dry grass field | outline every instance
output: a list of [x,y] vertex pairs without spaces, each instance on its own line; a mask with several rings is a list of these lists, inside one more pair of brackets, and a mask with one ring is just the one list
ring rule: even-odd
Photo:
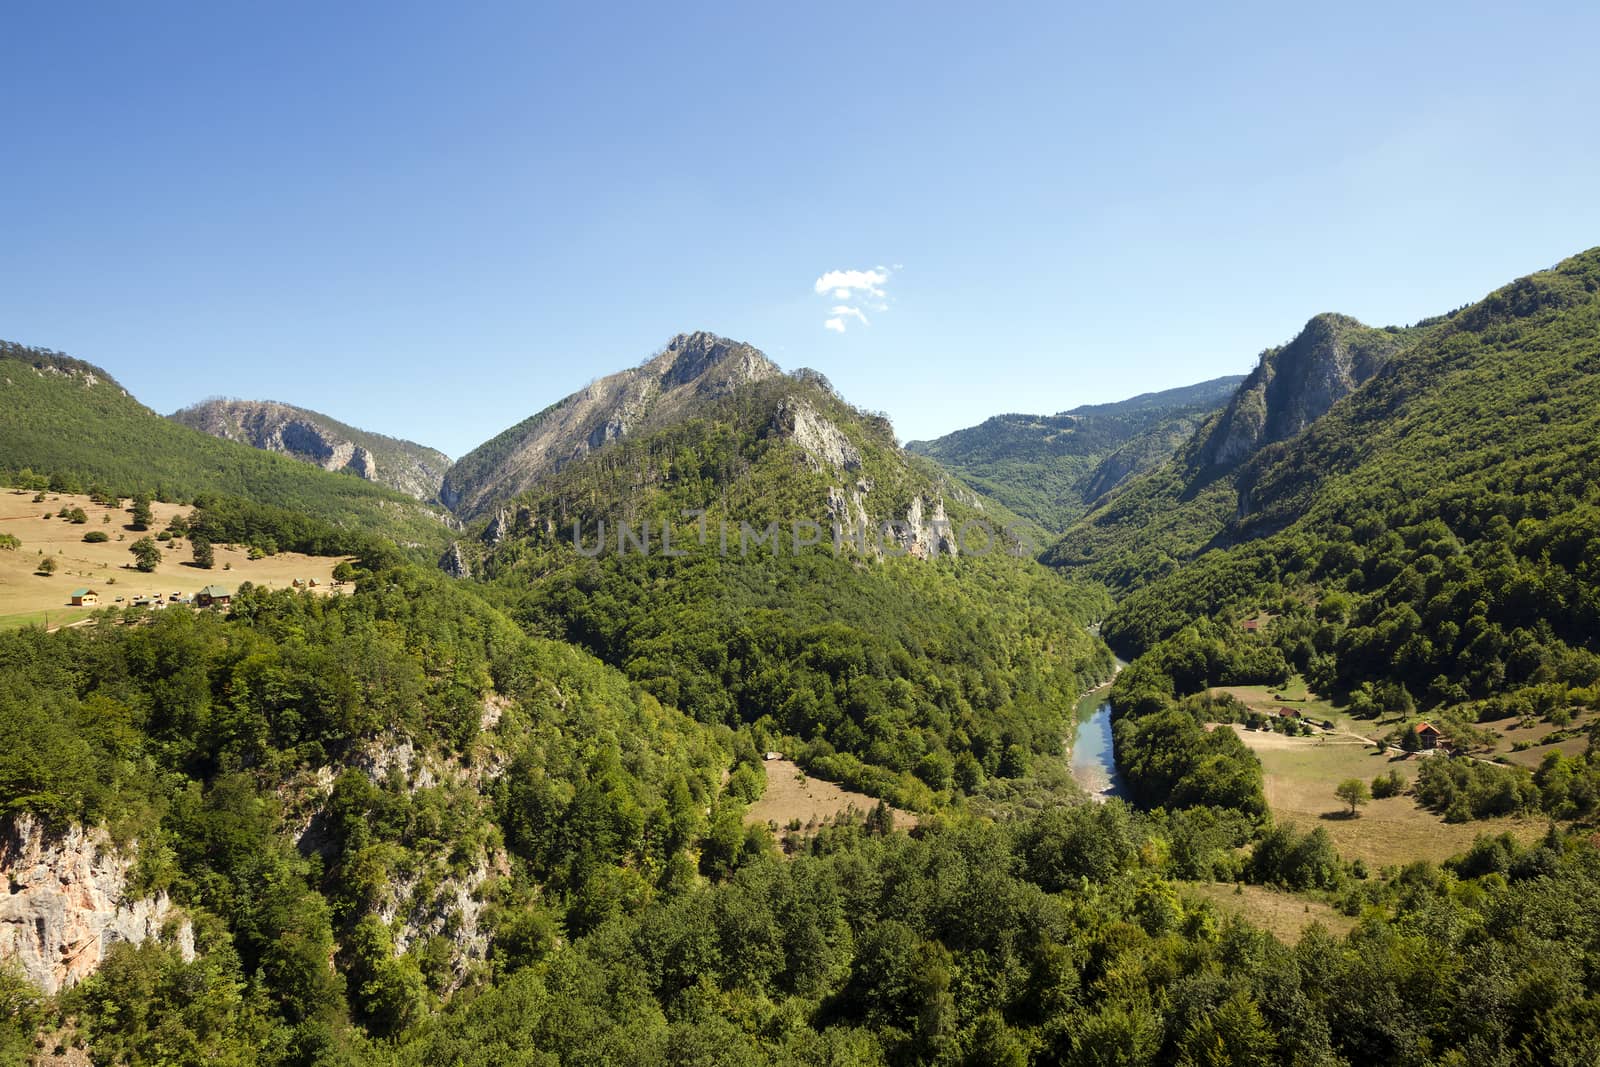
[[[831,782],[808,776],[791,760],[776,759],[765,762],[767,782],[763,795],[746,811],[746,824],[772,824],[781,832],[794,820],[798,819],[803,832],[825,824],[839,813],[853,810],[863,817],[877,805],[877,800],[867,795],[845,789]],[[895,809],[894,818],[897,829],[910,829],[918,823],[915,815]]]
[[[215,545],[215,568],[206,570],[189,565],[191,551],[187,539],[161,543],[164,559],[153,573],[134,570],[129,547],[141,537],[163,530],[174,514],[187,509],[174,505],[153,503],[154,523],[142,533],[125,528],[130,519],[126,508],[108,508],[92,503],[86,496],[46,493],[44,502],[34,502],[32,491],[0,490],[0,532],[18,537],[21,548],[0,551],[0,628],[48,622],[52,628],[88,617],[95,609],[73,609],[68,602],[73,590],[87,587],[100,593],[100,607],[115,607],[119,596],[129,603],[135,596],[166,596],[175,591],[188,595],[212,583],[233,589],[246,580],[270,588],[288,588],[295,579],[317,580],[319,590],[330,587],[332,570],[341,558],[282,553],[252,562],[243,547]],[[55,515],[61,508],[83,508],[89,522],[80,525]],[[43,558],[54,558],[58,569],[48,578],[36,573]],[[105,543],[84,543],[84,535],[99,529],[110,536]]]
[[1293,943],[1313,923],[1319,923],[1337,937],[1342,937],[1355,927],[1356,920],[1343,914],[1324,902],[1302,895],[1253,885],[1195,882],[1182,884],[1183,895],[1208,902],[1222,912],[1236,914],[1287,943]]
[[1264,768],[1266,801],[1276,818],[1307,830],[1317,826],[1325,828],[1341,854],[1348,859],[1360,858],[1373,867],[1402,864],[1419,859],[1439,861],[1466,850],[1477,836],[1508,831],[1525,841],[1536,837],[1546,829],[1542,821],[1507,818],[1448,823],[1406,795],[1368,802],[1354,819],[1345,817],[1346,807],[1334,796],[1334,789],[1344,779],[1357,778],[1366,782],[1393,769],[1408,781],[1415,778],[1420,759],[1432,757],[1393,758],[1353,738],[1330,735],[1290,737],[1267,731],[1252,731],[1235,724],[1237,732],[1259,757]]
[[[1552,750],[1568,756],[1580,755],[1587,751],[1589,741],[1586,733],[1581,732],[1593,724],[1598,716],[1592,710],[1574,714],[1571,722],[1563,726],[1543,719],[1525,726],[1515,718],[1487,724],[1499,734],[1498,740],[1486,757],[1491,758],[1502,756],[1511,763],[1535,770]],[[1558,732],[1581,731],[1574,736],[1549,743],[1545,740]],[[1517,751],[1514,746],[1520,742],[1527,742],[1530,746]]]

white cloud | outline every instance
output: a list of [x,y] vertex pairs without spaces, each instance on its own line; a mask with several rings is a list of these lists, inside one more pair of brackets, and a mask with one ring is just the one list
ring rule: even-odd
[[814,291],[820,295],[831,291],[835,299],[844,300],[851,298],[852,291],[858,291],[881,299],[885,296],[884,287],[889,279],[889,272],[881,268],[869,270],[832,270],[819,277],[814,284]]
[[872,269],[831,270],[817,278],[813,287],[816,295],[829,297],[838,302],[829,311],[829,317],[824,322],[824,327],[832,332],[845,333],[850,320],[854,319],[864,326],[871,325],[860,304],[877,311],[886,311],[888,307],[886,287],[892,275],[899,267],[890,268],[880,265]]
[[830,314],[836,317],[851,317],[857,319],[864,325],[870,326],[870,322],[865,315],[863,311],[858,308],[846,305],[841,305],[832,307]]

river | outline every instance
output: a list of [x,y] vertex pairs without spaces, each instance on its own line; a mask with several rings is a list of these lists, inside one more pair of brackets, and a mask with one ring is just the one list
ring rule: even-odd
[[[1124,796],[1124,788],[1115,763],[1111,720],[1110,683],[1092,691],[1079,700],[1076,709],[1076,723],[1071,744],[1070,771],[1075,781],[1098,800]],[[1119,659],[1118,669],[1125,665]]]

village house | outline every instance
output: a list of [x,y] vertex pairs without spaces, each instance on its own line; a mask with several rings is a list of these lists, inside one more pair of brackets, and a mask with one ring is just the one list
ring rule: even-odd
[[1418,741],[1419,749],[1425,751],[1431,751],[1438,747],[1443,737],[1442,732],[1427,722],[1421,722],[1414,729]]
[[208,585],[199,591],[195,596],[195,603],[200,607],[227,607],[231,602],[231,592],[225,587],[218,585]]
[[80,588],[75,590],[71,593],[70,603],[74,606],[94,606],[98,604],[98,593],[91,589]]

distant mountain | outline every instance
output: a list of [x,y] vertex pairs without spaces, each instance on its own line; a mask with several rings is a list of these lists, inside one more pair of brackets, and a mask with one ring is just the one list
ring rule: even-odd
[[931,441],[909,441],[907,450],[931,457],[979,489],[1055,533],[1060,533],[1098,500],[1133,475],[1159,465],[1190,437],[1202,420],[1222,406],[1245,378],[1229,375],[1193,385],[1145,394],[1115,403],[1082,406],[1053,416],[1006,414]]
[[1313,317],[1290,343],[1263,352],[1255,369],[1237,388],[1224,409],[1203,420],[1166,460],[1130,479],[1073,526],[1043,557],[1048,564],[1076,568],[1119,589],[1171,570],[1178,562],[1226,542],[1228,523],[1236,516],[1247,479],[1248,460],[1304,431],[1422,335],[1421,328],[1372,328],[1344,315],[1322,314]]
[[[1264,632],[1322,692],[1361,694],[1367,709],[1420,707],[1462,726],[1534,708],[1591,705],[1600,671],[1600,482],[1600,248],[1506,285],[1473,305],[1406,330],[1369,331],[1343,319],[1320,317],[1254,380],[1269,409],[1244,425],[1267,429],[1248,458],[1231,449],[1228,417],[1201,435],[1185,459],[1131,487],[1064,539],[1053,558],[1070,572],[1105,576],[1130,590],[1104,625],[1108,638],[1131,656],[1169,640],[1182,644],[1196,619],[1279,616]],[[1326,384],[1375,356],[1377,371],[1291,438],[1263,445],[1275,425],[1293,431],[1278,412],[1314,411],[1329,399]],[[1201,493],[1190,495],[1183,480],[1217,474]],[[1274,398],[1273,382],[1302,382]],[[1158,659],[1177,665],[1192,651],[1187,649]],[[1233,468],[1205,467],[1223,457],[1239,460]]]
[[51,477],[62,486],[99,486],[124,497],[147,491],[169,500],[191,500],[202,494],[222,494],[284,509],[345,528],[380,534],[402,544],[442,546],[448,529],[441,517],[413,498],[377,484],[316,469],[300,461],[208,435],[172,421],[144,406],[103,369],[61,353],[0,341],[0,474],[16,475],[26,471]]
[[534,485],[541,478],[617,439],[670,422],[694,403],[729,394],[741,385],[779,376],[782,371],[754,347],[703,332],[675,336],[664,349],[642,365],[607,376],[499,434],[460,459],[444,476],[439,498],[463,517],[472,517]]
[[170,416],[173,420],[206,433],[268,451],[285,454],[330,471],[342,471],[397,490],[428,503],[436,501],[444,475],[451,461],[444,453],[415,443],[357,429],[321,413],[278,402],[214,398],[181,410]]
[[[1035,759],[1057,756],[1078,692],[1110,670],[1108,654],[1083,626],[1110,606],[1102,591],[1052,576],[1004,532],[1017,520],[927,459],[900,450],[888,420],[850,406],[814,371],[786,375],[746,344],[689,334],[641,369],[609,378],[564,406],[565,432],[545,413],[520,440],[542,442],[518,473],[529,488],[491,508],[447,560],[537,632],[579,644],[621,669],[654,697],[705,722],[755,727],[812,772],[921,810],[950,790],[972,791],[989,778],[1021,778]],[[624,412],[615,406],[617,397],[644,398]]]

